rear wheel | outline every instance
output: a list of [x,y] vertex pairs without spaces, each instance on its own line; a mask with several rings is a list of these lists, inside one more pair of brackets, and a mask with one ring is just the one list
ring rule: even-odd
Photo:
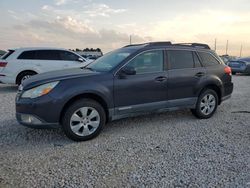
[[89,140],[99,135],[104,125],[105,125],[106,119],[105,111],[101,105],[95,101],[90,99],[81,99],[83,100],[79,100],[74,103],[67,109],[65,114],[63,118],[62,125],[64,131],[67,137],[75,141],[84,141]]
[[196,109],[193,109],[191,110],[193,114],[197,117],[201,119],[207,119],[213,116],[213,115],[217,109],[218,103],[218,97],[217,93],[213,90],[211,89],[207,89],[202,92],[199,97],[196,105]]
[[19,85],[25,80],[38,73],[31,71],[26,71],[21,73],[17,76],[17,82],[16,80],[17,85]]

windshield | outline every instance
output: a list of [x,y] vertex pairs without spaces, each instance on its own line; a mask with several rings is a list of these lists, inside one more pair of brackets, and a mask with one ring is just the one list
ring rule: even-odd
[[123,48],[124,49],[119,49],[112,52],[106,54],[95,61],[87,66],[86,67],[98,72],[107,72],[113,69],[114,68],[131,54],[135,51],[135,50]]

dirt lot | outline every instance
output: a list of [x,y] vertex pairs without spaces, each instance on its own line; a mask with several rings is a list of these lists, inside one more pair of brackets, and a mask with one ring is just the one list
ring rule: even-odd
[[126,119],[113,122],[107,125],[101,135],[95,139],[87,142],[77,143],[68,140],[60,129],[56,130],[36,130],[27,128],[18,124],[15,119],[15,108],[14,101],[17,88],[12,86],[0,85],[0,187],[103,187],[220,187],[250,187],[250,76],[234,76],[235,89],[232,98],[221,105],[214,117],[208,120],[198,120],[187,110]]

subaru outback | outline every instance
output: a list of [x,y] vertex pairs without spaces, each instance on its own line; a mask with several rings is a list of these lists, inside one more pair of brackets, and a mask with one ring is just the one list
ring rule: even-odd
[[210,49],[208,45],[196,43],[186,44],[173,44],[170,42],[154,42],[145,44],[129,45],[109,53],[98,59],[84,68],[72,69],[50,72],[36,75],[26,80],[20,85],[16,100],[16,116],[19,123],[29,127],[35,128],[62,127],[66,135],[71,139],[77,141],[83,141],[91,139],[97,136],[107,122],[119,119],[143,114],[176,110],[185,108],[190,109],[197,118],[204,119],[210,118],[215,113],[217,108],[224,100],[229,99],[233,91],[232,75],[230,67],[226,66],[216,53]]

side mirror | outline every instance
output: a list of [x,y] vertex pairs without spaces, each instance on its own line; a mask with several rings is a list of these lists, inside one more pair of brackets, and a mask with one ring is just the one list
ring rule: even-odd
[[125,66],[127,67],[122,68],[121,73],[125,74],[126,75],[136,75],[136,71],[134,67],[130,66]]
[[80,57],[77,59],[77,61],[82,62],[84,62],[84,59]]

